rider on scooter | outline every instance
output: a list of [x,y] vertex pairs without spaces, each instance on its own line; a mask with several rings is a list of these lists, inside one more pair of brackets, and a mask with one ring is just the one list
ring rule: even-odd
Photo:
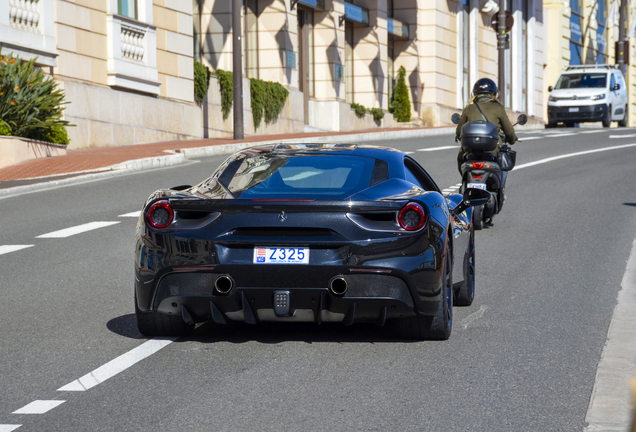
[[[506,114],[505,109],[497,100],[497,94],[498,90],[496,84],[491,79],[485,78],[481,78],[474,84],[472,101],[464,109],[456,129],[456,142],[460,140],[462,126],[467,122],[486,120],[496,125],[499,129],[503,131],[507,142],[511,145],[518,141],[512,124]],[[461,166],[464,161],[465,152],[461,147],[457,158],[458,168],[461,175]],[[490,153],[496,157],[502,144],[500,137],[498,147]],[[505,179],[507,172],[502,177],[502,184],[505,184]]]

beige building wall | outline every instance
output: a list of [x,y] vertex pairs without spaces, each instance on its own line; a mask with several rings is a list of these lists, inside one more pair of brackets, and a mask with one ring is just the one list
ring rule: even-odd
[[[132,19],[117,16],[117,0],[57,0],[55,12],[55,34],[59,56],[53,73],[64,89],[68,102],[64,118],[77,126],[68,128],[71,141],[69,148],[111,146],[167,140],[194,138],[201,137],[201,110],[194,105],[193,66],[193,35],[192,4],[177,0],[138,0],[139,17]],[[125,30],[130,36],[126,40]]]

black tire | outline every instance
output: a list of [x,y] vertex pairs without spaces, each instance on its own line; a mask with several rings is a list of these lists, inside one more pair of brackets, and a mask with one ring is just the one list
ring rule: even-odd
[[166,336],[164,337],[175,336],[186,336],[192,333],[195,325],[189,325],[184,322],[182,316],[178,315],[168,315],[159,313],[155,311],[142,312],[138,307],[136,297],[135,300],[135,311],[138,328],[141,334],[147,337]]
[[574,122],[568,121],[569,122],[565,122],[565,126],[569,128],[573,128],[575,124]]
[[609,106],[605,117],[602,121],[602,123],[603,127],[608,128],[611,126],[611,114],[612,108],[613,107]]
[[470,237],[469,246],[465,254],[463,263],[464,269],[464,281],[455,294],[455,306],[469,306],[473,303],[475,292],[475,255],[474,232],[475,231],[471,230]]
[[554,122],[550,121],[546,124],[546,128],[556,128],[557,126],[557,122]]
[[473,208],[473,225],[475,230],[482,230],[483,228],[483,206],[477,206]]
[[442,291],[442,300],[439,311],[433,316],[429,316],[417,315],[413,317],[403,318],[398,319],[397,324],[399,336],[404,339],[415,340],[446,340],[450,337],[452,329],[452,314],[454,293],[452,279],[452,266],[450,257],[451,251],[447,248],[444,260]]
[[628,125],[628,113],[627,106],[625,106],[623,119],[618,122],[618,126],[621,127],[627,127]]

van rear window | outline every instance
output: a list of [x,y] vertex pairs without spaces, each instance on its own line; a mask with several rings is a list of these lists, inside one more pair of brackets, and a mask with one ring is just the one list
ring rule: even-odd
[[594,88],[606,88],[607,84],[607,73],[582,73],[580,74],[565,74],[560,77],[555,88],[556,89]]

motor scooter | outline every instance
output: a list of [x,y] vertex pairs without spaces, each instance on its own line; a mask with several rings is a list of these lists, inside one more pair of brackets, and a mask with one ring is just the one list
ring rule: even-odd
[[[500,212],[505,201],[505,184],[508,173],[514,167],[514,163],[501,167],[499,157],[489,152],[494,151],[497,147],[500,137],[504,143],[499,153],[508,152],[511,148],[505,144],[505,137],[495,124],[485,121],[466,122],[462,127],[460,139],[462,147],[465,152],[464,161],[461,166],[462,182],[460,193],[464,192],[467,188],[475,188],[490,191],[490,198],[486,204],[473,208],[473,222],[476,230],[481,230],[485,224],[493,224],[494,216]],[[526,124],[528,118],[525,114],[521,114],[513,126]],[[456,113],[451,116],[451,120],[454,124],[458,124],[461,117]]]

